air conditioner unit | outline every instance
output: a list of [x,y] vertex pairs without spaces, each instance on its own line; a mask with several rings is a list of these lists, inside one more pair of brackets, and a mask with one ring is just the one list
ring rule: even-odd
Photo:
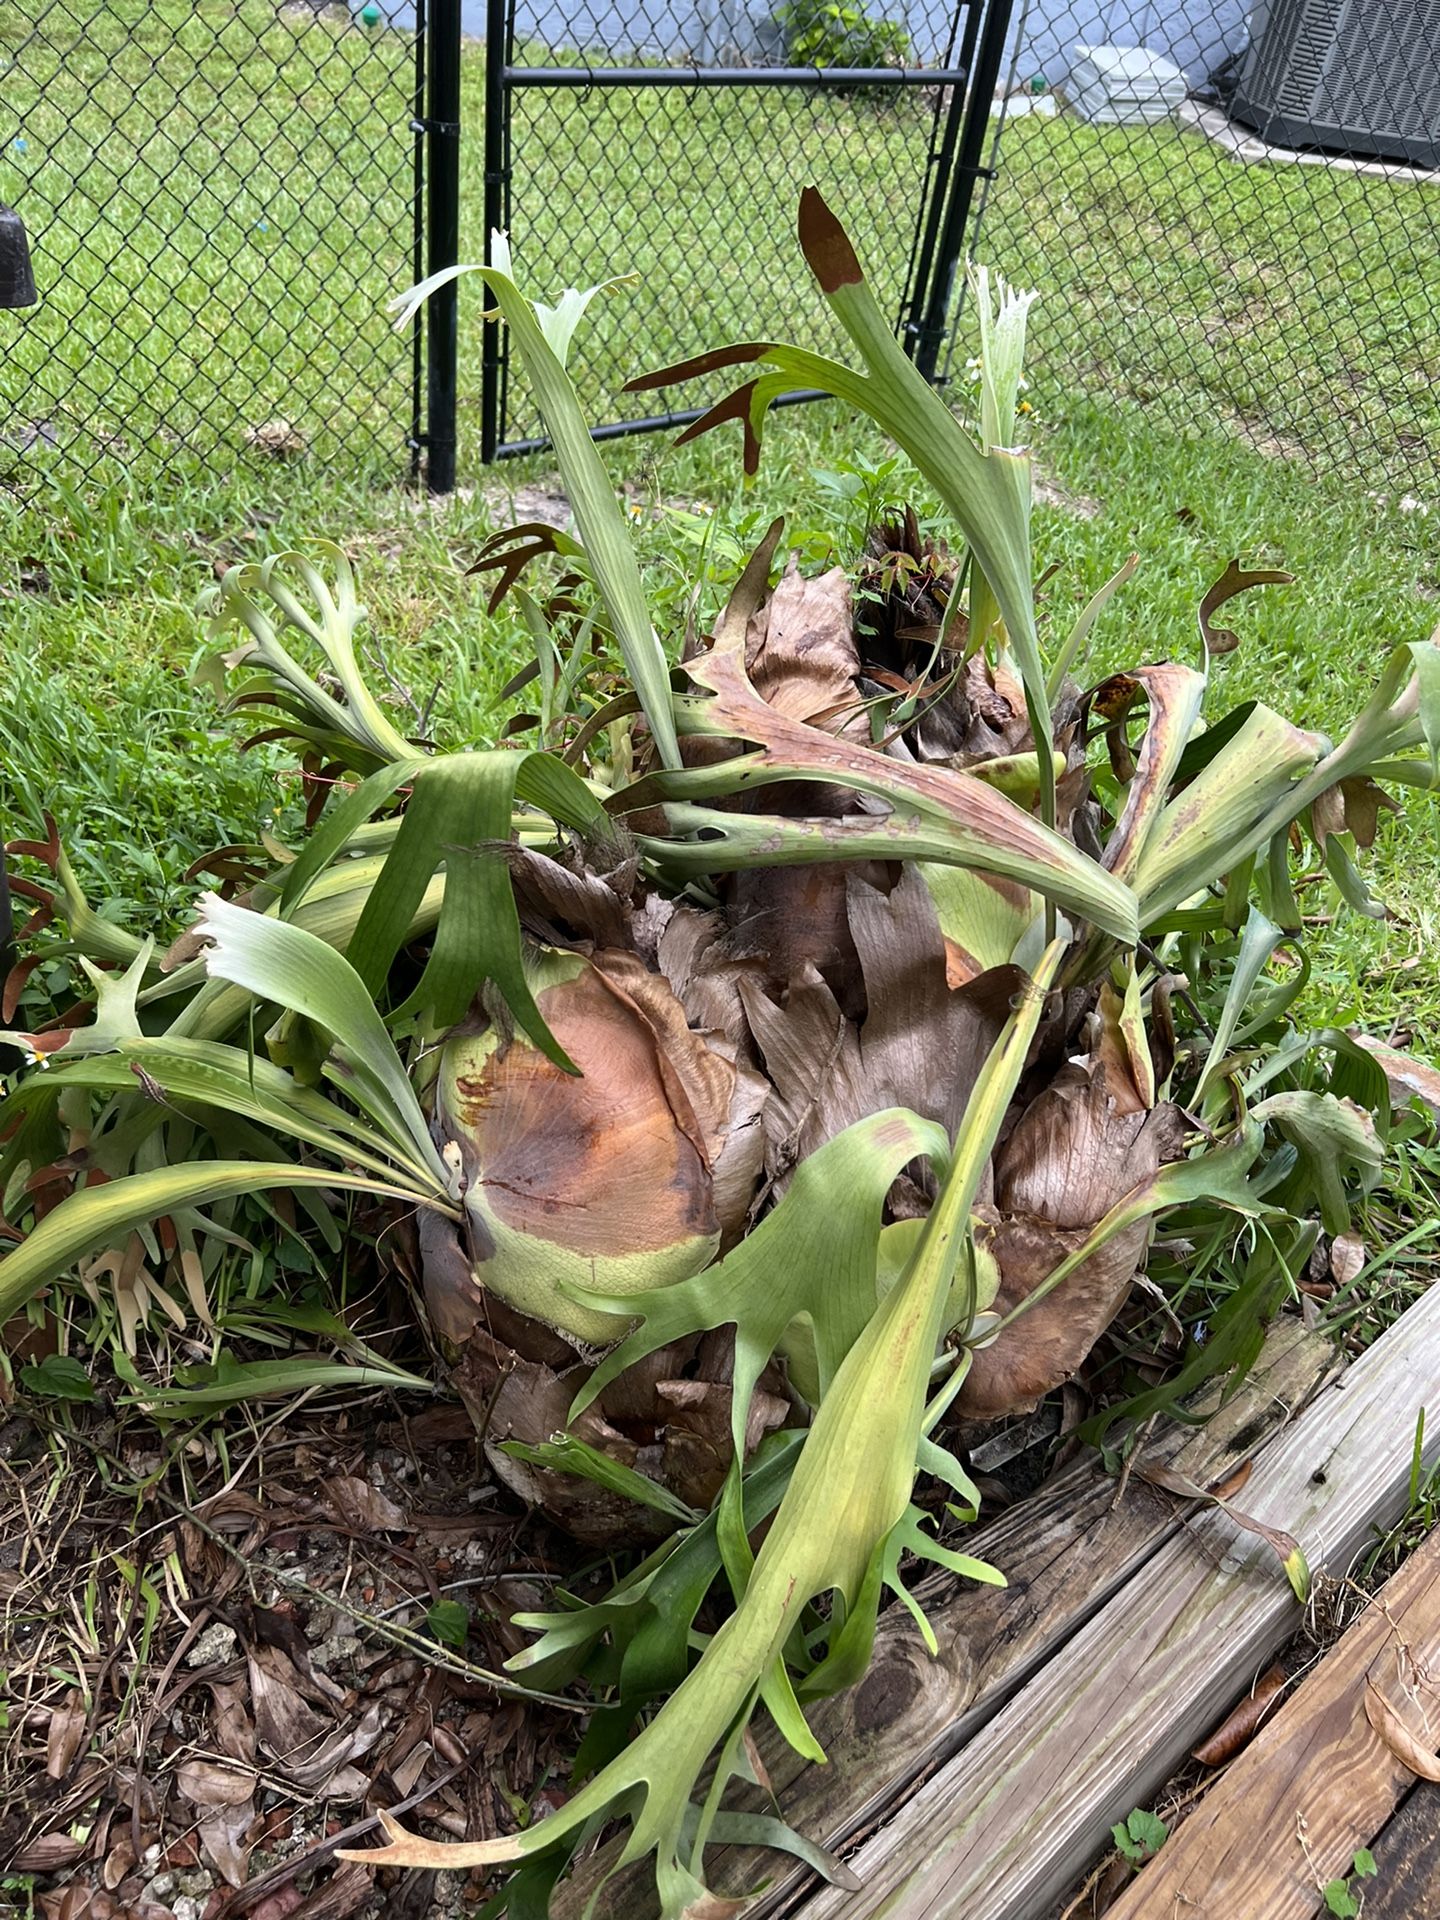
[[1251,16],[1250,41],[1229,113],[1270,143],[1287,147],[1337,149],[1352,156],[1387,157],[1430,169],[1440,167],[1440,0],[1260,0]]

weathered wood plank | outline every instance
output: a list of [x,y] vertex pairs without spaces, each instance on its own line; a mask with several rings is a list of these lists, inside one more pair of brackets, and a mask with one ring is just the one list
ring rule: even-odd
[[1378,1871],[1376,1879],[1364,1881],[1364,1920],[1440,1920],[1440,1785],[1419,1781],[1372,1846]]
[[[1263,1730],[1186,1818],[1183,1825],[1110,1911],[1110,1920],[1139,1920],[1173,1911],[1191,1920],[1229,1920],[1251,1914],[1270,1920],[1312,1920],[1326,1882],[1347,1875],[1355,1849],[1371,1843],[1415,1778],[1372,1729],[1365,1710],[1367,1684],[1377,1687],[1405,1724],[1420,1732],[1427,1704],[1433,1726],[1440,1699],[1426,1678],[1440,1668],[1440,1535],[1432,1535],[1390,1581]],[[1381,1906],[1366,1885],[1366,1920]]]
[[[803,1909],[806,1920],[1035,1920],[1071,1883],[1075,1862],[1096,1853],[1110,1824],[1145,1799],[1298,1623],[1299,1610],[1269,1548],[1213,1510],[1190,1521],[965,1747],[918,1790],[899,1814],[849,1859],[864,1888],[853,1895],[823,1888]],[[1440,1365],[1440,1288],[1427,1294],[1290,1428],[1264,1450],[1243,1495],[1246,1510],[1301,1537],[1314,1565],[1342,1573],[1374,1523],[1388,1523],[1404,1505],[1417,1410],[1432,1396]],[[1440,1454],[1440,1434],[1433,1431],[1425,1449],[1427,1466]]]
[[[939,1646],[938,1658],[930,1658],[907,1611],[897,1605],[882,1618],[870,1670],[861,1685],[807,1712],[830,1760],[826,1767],[806,1766],[766,1723],[756,1724],[758,1745],[788,1822],[828,1845],[842,1844],[905,1799],[914,1781],[952,1756],[1016,1689],[1185,1523],[1179,1502],[1134,1478],[1118,1503],[1115,1484],[1088,1452],[1038,1492],[966,1538],[965,1549],[1000,1566],[1010,1583],[1005,1590],[943,1584],[946,1599],[927,1607]],[[1146,1442],[1145,1459],[1171,1464],[1202,1482],[1214,1479],[1254,1452],[1293,1416],[1334,1358],[1330,1343],[1289,1319],[1276,1325],[1256,1366],[1236,1396],[1200,1429],[1169,1422]],[[770,1888],[746,1913],[756,1920],[782,1911],[818,1881],[776,1855],[718,1847],[707,1854],[707,1874],[716,1890],[738,1893],[769,1880]],[[642,1871],[612,1881],[596,1907],[597,1920],[648,1920],[656,1908]],[[556,1920],[579,1915],[613,1847],[556,1898]],[[736,1796],[734,1805],[765,1805],[757,1796]]]
[[[932,1660],[906,1610],[897,1605],[883,1618],[869,1672],[859,1687],[809,1710],[807,1716],[829,1759],[826,1766],[803,1765],[767,1723],[758,1737],[787,1822],[832,1847],[845,1845],[905,1802],[917,1782],[953,1756],[1050,1657],[1186,1523],[1181,1503],[1132,1476],[1122,1496],[1089,1451],[1050,1483],[965,1539],[964,1547],[1006,1573],[1006,1588],[959,1586],[952,1578],[926,1583],[948,1597],[927,1609],[939,1648]],[[1146,1441],[1141,1454],[1148,1463],[1169,1465],[1203,1484],[1218,1480],[1249,1458],[1291,1419],[1335,1361],[1332,1344],[1290,1319],[1277,1325],[1247,1383],[1204,1427],[1168,1422]],[[774,1855],[718,1849],[707,1858],[710,1883],[734,1895],[770,1879],[770,1889],[747,1912],[747,1920],[763,1920],[791,1909],[818,1880],[802,1867],[780,1872]]]

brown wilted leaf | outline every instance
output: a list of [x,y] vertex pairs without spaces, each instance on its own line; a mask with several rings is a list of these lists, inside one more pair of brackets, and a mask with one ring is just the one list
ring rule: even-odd
[[1292,1588],[1303,1604],[1309,1592],[1310,1570],[1305,1556],[1294,1536],[1236,1508],[1227,1498],[1215,1491],[1202,1488],[1177,1471],[1161,1464],[1139,1463],[1133,1469],[1137,1478],[1185,1498],[1216,1506],[1238,1527],[1264,1540],[1280,1559]]
[[958,1133],[977,1078],[1009,1015],[1024,978],[1017,968],[991,968],[956,989],[949,985],[945,944],[933,898],[918,871],[907,865],[894,887],[873,884],[855,871],[847,877],[847,907],[864,983],[866,1011],[859,1037],[865,1114],[887,1105],[904,1106],[940,1123],[952,1138]]
[[746,632],[745,655],[747,672],[756,691],[776,711],[798,721],[820,725],[828,715],[836,721],[853,718],[858,697],[855,682],[859,661],[855,642],[850,580],[841,566],[811,580],[801,576],[794,556],[769,600],[750,619]]
[[1252,1690],[1232,1711],[1211,1735],[1193,1750],[1191,1757],[1202,1765],[1219,1768],[1235,1757],[1250,1741],[1273,1710],[1289,1678],[1279,1663],[1273,1665],[1257,1679]]
[[804,966],[779,1002],[749,978],[739,982],[740,996],[773,1090],[763,1115],[767,1139],[766,1163],[777,1193],[783,1191],[790,1168],[858,1119],[888,1106],[904,1106],[956,1133],[982,1064],[1005,1021],[1021,977],[1014,968],[991,968],[957,989],[949,986],[945,943],[932,897],[919,872],[907,866],[894,885],[852,869],[845,878],[844,901],[861,972],[865,1011],[859,1023],[849,1019],[816,967]]
[[204,1807],[236,1806],[250,1799],[256,1783],[255,1772],[200,1759],[192,1759],[181,1764],[175,1776],[180,1791],[196,1805]]
[[128,1875],[136,1863],[136,1853],[131,1839],[127,1832],[112,1845],[105,1857],[100,1876],[102,1886],[109,1891],[114,1891]]
[[1371,1680],[1367,1679],[1365,1698],[1366,1717],[1372,1728],[1397,1759],[1420,1779],[1440,1783],[1440,1759],[1435,1752],[1435,1736],[1427,1730],[1423,1741],[1407,1727],[1385,1696]]
[[632,861],[610,880],[516,844],[505,848],[519,913],[526,930],[549,945],[579,936],[602,948],[627,948],[630,944],[630,893],[637,872]]
[[[1165,1102],[1149,1113],[1123,1110],[1134,1102],[1114,1100],[1102,1062],[1065,1066],[1027,1108],[995,1157],[995,1205],[976,1208],[1002,1278],[994,1309],[1003,1316],[1028,1299],[1066,1257],[1080,1247],[1106,1211],[1178,1153],[1185,1124],[1175,1108]],[[1027,1409],[1076,1371],[1121,1307],[1149,1243],[1149,1223],[1143,1220],[1120,1231],[990,1345],[977,1351],[956,1408],[965,1418],[986,1419]]]
[[1349,831],[1360,849],[1368,849],[1375,841],[1381,812],[1399,813],[1403,810],[1397,802],[1369,777],[1343,780],[1317,797],[1312,805],[1311,822],[1316,842],[1323,848],[1330,834]]
[[321,1481],[318,1490],[320,1500],[341,1524],[361,1533],[408,1530],[410,1522],[403,1509],[367,1481],[356,1476],[336,1475]]
[[327,1791],[338,1797],[349,1797],[356,1791],[364,1791],[364,1778],[348,1778],[351,1762],[363,1756],[376,1744],[382,1731],[383,1711],[381,1703],[374,1702],[359,1719],[336,1727],[311,1751],[294,1754],[283,1762],[286,1774],[301,1785],[319,1791]]
[[[695,1270],[718,1245],[725,1227],[718,1210],[721,1192],[732,1209],[758,1174],[761,1145],[753,1114],[762,1089],[742,1085],[733,1049],[713,1047],[690,1029],[684,1009],[666,981],[630,952],[602,949],[591,958],[556,954],[536,996],[541,1015],[581,1073],[568,1073],[520,1037],[505,1046],[494,1031],[457,1035],[444,1050],[436,1094],[436,1118],[459,1153],[468,1184],[467,1209],[476,1258],[475,1278],[466,1280],[452,1264],[425,1276],[431,1313],[453,1338],[482,1317],[477,1282],[521,1310],[563,1323],[576,1336],[602,1344],[617,1332],[614,1317],[562,1303],[550,1274],[566,1262],[578,1283],[597,1284],[596,1263],[654,1255],[654,1280]],[[718,1192],[714,1174],[728,1144],[738,1151]],[[535,1261],[514,1251],[523,1238],[538,1247]]]
[[[115,1920],[122,1915],[122,1910],[108,1891],[88,1886],[78,1881],[73,1881],[68,1887],[53,1890],[40,1896],[38,1909],[44,1920]],[[144,1903],[146,1912],[143,1920],[159,1920],[163,1910],[156,1905]],[[142,1920],[136,1909],[127,1907],[123,1912],[123,1920]]]
[[81,1858],[85,1850],[85,1843],[64,1832],[53,1832],[38,1837],[25,1845],[7,1864],[10,1871],[43,1874],[59,1872],[72,1865]]
[[233,1888],[245,1885],[253,1842],[246,1838],[256,1818],[253,1798],[236,1803],[215,1805],[202,1817],[197,1829],[197,1837],[206,1856],[225,1882]]
[[773,1797],[775,1790],[761,1751],[748,1725],[743,1735],[743,1747],[745,1759],[751,1775],[758,1786],[766,1793]]
[[48,1778],[58,1781],[65,1778],[84,1738],[87,1717],[86,1710],[78,1690],[71,1690],[63,1704],[52,1710],[47,1734],[46,1753],[46,1773]]
[[1344,1286],[1355,1279],[1362,1270],[1366,1262],[1366,1250],[1362,1237],[1354,1232],[1345,1232],[1336,1236],[1330,1245],[1329,1270],[1337,1285]]
[[1248,1482],[1252,1475],[1254,1467],[1254,1459],[1246,1459],[1220,1480],[1210,1484],[1206,1490],[1210,1497],[1220,1501],[1226,1501],[1234,1498]]
[[1375,1058],[1386,1075],[1392,1100],[1401,1108],[1418,1098],[1440,1121],[1440,1071],[1433,1066],[1367,1035],[1356,1033],[1354,1037],[1357,1043]]
[[1031,1102],[996,1156],[996,1205],[1008,1214],[1024,1215],[1065,1230],[1089,1230],[1119,1199],[1155,1171],[1169,1148],[1179,1144],[1175,1109],[1157,1108],[1153,1114],[1124,1111],[1114,1098],[1105,1071],[1075,1064],[1061,1069],[1047,1087]]
[[229,1759],[245,1763],[254,1760],[256,1741],[255,1727],[247,1708],[247,1692],[241,1685],[212,1681],[208,1685],[215,1706],[211,1724],[215,1743]]
[[302,1766],[334,1730],[334,1721],[319,1714],[303,1699],[292,1664],[280,1648],[259,1644],[250,1651],[248,1660],[255,1733],[259,1745],[289,1773],[293,1764]]
[[737,957],[731,950],[722,916],[681,903],[654,910],[653,898],[645,918],[653,938],[655,960],[685,1010],[690,1025],[703,1033],[720,1033],[733,1048],[748,1046],[749,1032],[739,994],[739,978],[759,972],[756,963]]
[[593,962],[606,982],[637,1009],[654,1036],[657,1057],[677,1115],[690,1107],[711,1177],[713,1203],[724,1247],[740,1233],[759,1179],[763,1155],[763,1135],[759,1115],[768,1095],[768,1083],[745,1064],[730,1040],[691,1031],[687,1010],[662,974],[651,972],[635,955],[619,950],[597,950]]
[[[579,1364],[560,1370],[522,1359],[483,1329],[474,1331],[453,1378],[477,1425],[483,1421],[487,1456],[498,1479],[524,1501],[546,1513],[582,1541],[599,1546],[666,1536],[675,1521],[579,1477],[540,1467],[500,1450],[507,1439],[538,1446],[563,1430],[664,1487],[691,1506],[706,1510],[718,1491],[730,1463],[729,1336],[710,1335],[700,1342],[678,1342],[639,1362],[609,1383],[597,1403],[569,1422],[569,1406],[589,1369]],[[789,1407],[764,1375],[752,1407],[746,1442],[752,1445],[787,1416]]]
[[[720,1494],[733,1454],[731,1438],[731,1391],[728,1374],[723,1381],[707,1378],[660,1381],[655,1392],[665,1410],[665,1476],[668,1484],[684,1488],[683,1499],[704,1512]],[[757,1388],[751,1399],[744,1442],[747,1455],[765,1434],[783,1427],[790,1413],[789,1401]]]

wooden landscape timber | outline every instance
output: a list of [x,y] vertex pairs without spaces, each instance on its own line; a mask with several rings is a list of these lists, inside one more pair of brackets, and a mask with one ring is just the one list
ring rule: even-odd
[[[846,1858],[863,1885],[857,1893],[824,1887],[805,1903],[767,1909],[828,1920],[1041,1920],[1076,1880],[1078,1866],[1100,1852],[1111,1824],[1148,1798],[1300,1624],[1302,1615],[1271,1547],[1213,1508],[1190,1513],[1091,1617],[1073,1628],[1033,1675],[923,1786],[889,1795],[871,1791],[877,1830]],[[1416,1418],[1440,1380],[1440,1290],[1431,1290],[1354,1364],[1319,1392],[1305,1413],[1261,1449],[1240,1500],[1245,1512],[1298,1537],[1316,1570],[1342,1579],[1373,1528],[1393,1521],[1407,1500]],[[1440,1455],[1440,1423],[1432,1423],[1423,1456],[1427,1469]],[[1071,1558],[1071,1573],[1083,1579],[1088,1543]]]
[[[870,1669],[860,1686],[809,1709],[808,1718],[830,1759],[825,1768],[806,1765],[766,1722],[756,1727],[756,1742],[787,1821],[827,1844],[844,1846],[885,1817],[921,1779],[953,1756],[1041,1666],[1187,1522],[1185,1504],[1132,1475],[1122,1495],[1088,1450],[1046,1485],[967,1539],[966,1549],[1004,1569],[1007,1588],[963,1588],[940,1576],[919,1585],[939,1647],[937,1658],[928,1654],[907,1611],[897,1604],[882,1618]],[[1166,1421],[1147,1437],[1142,1457],[1207,1484],[1225,1477],[1293,1419],[1337,1362],[1332,1343],[1288,1318],[1272,1328],[1263,1353],[1240,1390],[1201,1427]],[[789,1867],[783,1857],[740,1848],[715,1849],[710,1856],[712,1886],[734,1894],[771,1882],[748,1912],[758,1918],[790,1911],[816,1882],[807,1869]],[[657,1909],[642,1872],[631,1871],[608,1884],[596,1908],[597,1920],[647,1920]],[[614,1850],[609,1848],[556,1897],[556,1920],[577,1920]],[[740,1804],[768,1805],[755,1793]],[[1214,1392],[1199,1405],[1214,1407]]]
[[[1309,1920],[1320,1908],[1326,1883],[1347,1877],[1355,1851],[1374,1841],[1417,1778],[1371,1721],[1385,1721],[1375,1695],[1430,1754],[1440,1739],[1440,1534],[1432,1534],[1370,1603],[1367,1609],[1193,1810],[1109,1912],[1109,1920],[1146,1920],[1173,1912],[1191,1920],[1232,1920],[1251,1914],[1269,1920]],[[1434,1793],[1423,1797],[1409,1823],[1417,1832],[1391,1844],[1394,1870],[1364,1884],[1366,1920],[1386,1911],[1415,1920],[1427,1895],[1432,1913],[1440,1907],[1440,1851],[1437,1847]],[[1396,1904],[1403,1862],[1415,1869],[1403,1906]]]
[[1423,1781],[1416,1783],[1393,1818],[1371,1844],[1378,1876],[1365,1884],[1364,1920],[1440,1920],[1440,1786]]

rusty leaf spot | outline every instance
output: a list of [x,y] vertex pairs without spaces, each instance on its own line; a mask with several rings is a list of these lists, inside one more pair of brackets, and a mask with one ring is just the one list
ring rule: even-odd
[[760,359],[772,350],[773,342],[744,342],[710,350],[690,358],[633,378],[624,384],[622,391],[633,392],[652,390],[726,368]]
[[798,229],[801,248],[823,292],[833,294],[846,286],[863,284],[864,276],[850,241],[839,221],[817,189],[812,186],[803,189],[799,208]]

